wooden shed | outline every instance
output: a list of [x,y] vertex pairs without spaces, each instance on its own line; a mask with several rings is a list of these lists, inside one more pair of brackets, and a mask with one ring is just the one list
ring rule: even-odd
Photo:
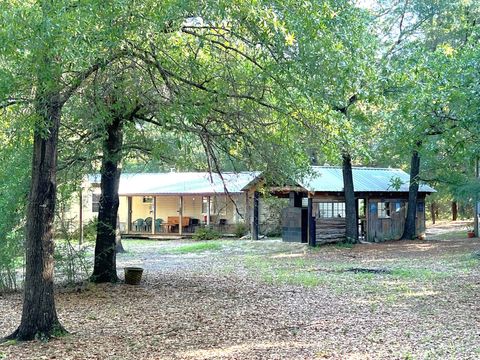
[[[341,241],[345,240],[345,205],[342,168],[334,166],[313,166],[312,175],[303,181],[294,183],[288,186],[279,186],[269,187],[268,191],[272,194],[279,197],[286,197],[290,199],[288,208],[283,210],[282,219],[282,237],[284,241],[299,242],[307,242],[309,236],[314,236],[317,244]],[[405,221],[408,198],[409,180],[409,175],[400,169],[363,167],[353,167],[354,188],[357,207],[358,226],[361,239],[371,242],[378,242],[401,238]],[[425,197],[436,190],[424,184],[420,184],[417,206],[417,235],[421,236],[425,231]],[[254,187],[258,188],[260,182],[257,177],[257,182],[250,183],[244,190],[252,192]]]

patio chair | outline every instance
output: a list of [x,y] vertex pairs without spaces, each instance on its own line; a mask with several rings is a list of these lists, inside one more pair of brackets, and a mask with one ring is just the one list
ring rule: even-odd
[[136,219],[133,223],[134,230],[138,232],[139,231],[143,231],[145,224],[145,223],[144,219],[140,218],[138,219]]
[[162,227],[163,219],[156,219],[155,222],[155,232],[162,232]]
[[152,217],[148,217],[146,218],[145,219],[145,230],[149,232],[151,232],[152,228]]

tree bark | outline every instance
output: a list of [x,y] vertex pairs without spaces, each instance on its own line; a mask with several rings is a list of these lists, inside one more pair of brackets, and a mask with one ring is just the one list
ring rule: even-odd
[[430,207],[431,213],[432,224],[435,224],[436,222],[436,213],[435,204],[436,203],[432,202]]
[[116,236],[116,240],[115,238],[116,246],[116,253],[125,253],[126,251],[124,248],[121,240],[120,223],[119,217],[117,212],[117,217]]
[[31,182],[27,210],[26,233],[26,259],[23,308],[21,322],[17,330],[6,339],[31,340],[38,338],[44,339],[66,332],[58,320],[54,298],[54,252],[53,227],[56,198],[56,173],[58,134],[61,116],[61,102],[59,93],[51,93],[45,96],[41,95],[37,98],[36,112],[41,119],[34,132],[34,138]]
[[96,283],[117,282],[118,278],[116,268],[116,237],[117,221],[119,202],[118,190],[121,171],[119,167],[123,142],[123,123],[121,118],[114,117],[111,123],[106,124],[106,130],[107,136],[104,141],[103,148],[101,175],[101,194],[100,199],[94,262],[94,269],[90,280]]
[[452,213],[452,221],[457,221],[458,215],[458,208],[457,203],[456,201],[452,201],[451,205]]
[[404,227],[404,231],[401,239],[414,239],[416,236],[416,219],[417,203],[419,184],[419,179],[418,179],[420,168],[420,157],[417,149],[415,149],[412,154],[411,162],[410,177],[409,193],[408,200],[408,207],[406,219]]
[[345,152],[342,156],[342,166],[344,187],[345,205],[346,227],[346,238],[348,242],[354,243],[358,242],[358,235],[357,214],[356,207],[354,190],[353,175],[351,161],[351,155]]

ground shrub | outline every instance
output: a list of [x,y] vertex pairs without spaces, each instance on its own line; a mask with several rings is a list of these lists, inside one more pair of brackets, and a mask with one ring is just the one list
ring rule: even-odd
[[55,253],[54,257],[55,261],[55,268],[56,274],[60,276],[65,283],[71,285],[88,278],[93,268],[91,256],[88,255],[91,251],[91,246],[81,246],[74,244],[69,240],[63,240],[57,242],[55,249]]
[[221,237],[221,234],[217,231],[211,228],[207,227],[200,227],[202,228],[197,228],[192,238],[195,240],[210,240],[217,239]]
[[6,237],[0,241],[0,293],[2,292],[15,290],[18,288],[17,275],[17,269],[22,267],[23,263],[23,245],[23,226],[22,229],[8,233]]
[[248,231],[248,230],[247,226],[243,223],[238,223],[236,226],[234,231],[235,237],[240,238],[246,235]]

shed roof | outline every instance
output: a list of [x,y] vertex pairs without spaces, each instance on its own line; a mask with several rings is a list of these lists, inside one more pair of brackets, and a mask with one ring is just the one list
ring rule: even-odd
[[[409,192],[409,174],[400,169],[392,168],[352,167],[354,186],[355,192]],[[295,184],[309,192],[344,192],[342,167],[338,166],[312,166],[312,175],[301,181]],[[419,192],[431,193],[436,191],[426,184],[420,184]],[[256,177],[253,181],[246,185],[242,190],[247,190],[259,181],[261,177]]]
[[[410,176],[401,169],[391,168],[355,167],[352,168],[355,192],[408,192]],[[314,192],[342,192],[344,188],[342,167],[336,166],[312,166],[313,176],[299,184],[307,190]],[[420,184],[419,191],[427,193],[435,192],[435,190],[426,184]]]
[[[216,173],[200,172],[169,172],[165,173],[125,173],[120,176],[119,195],[180,195],[184,194],[199,195],[211,195],[225,193],[225,188],[230,194],[241,193],[243,187],[260,174],[257,172],[241,172],[237,173],[229,172],[222,173],[222,176]],[[89,182],[100,182],[100,175],[94,175],[89,178]]]

